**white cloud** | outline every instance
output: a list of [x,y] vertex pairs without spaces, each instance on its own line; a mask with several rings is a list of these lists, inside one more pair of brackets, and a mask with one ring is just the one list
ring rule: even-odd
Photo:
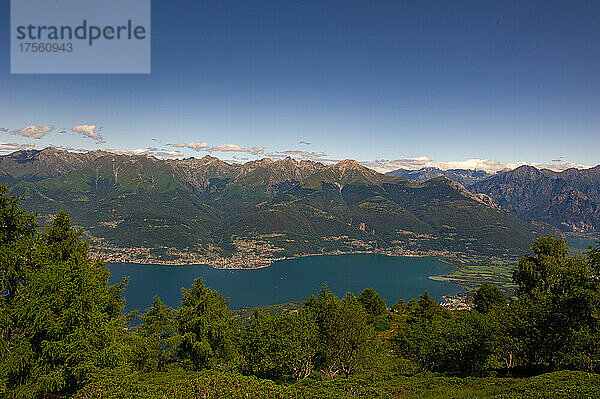
[[28,144],[8,143],[4,143],[0,142],[0,153],[8,153],[20,150],[27,149],[34,149],[37,147],[33,144]]
[[589,165],[584,165],[576,163],[570,162],[559,162],[561,163],[545,164],[541,164],[533,163],[532,166],[534,166],[538,168],[544,168],[559,172],[572,168],[579,169],[587,169],[593,167]]
[[281,152],[281,154],[286,155],[295,156],[299,156],[304,155],[308,153],[307,151],[295,150],[289,150]]
[[148,148],[146,149],[136,149],[132,151],[132,154],[137,155],[145,155],[154,156],[160,158],[180,158],[185,156],[181,151],[174,150],[176,151],[170,151],[162,150],[154,148]]
[[216,151],[227,152],[243,152],[250,153],[254,155],[260,155],[264,154],[264,147],[259,147],[245,148],[235,144],[225,144],[216,146],[206,149],[210,152]]
[[275,153],[275,157],[286,157],[284,156],[300,157],[304,159],[319,160],[328,155],[326,153],[321,151],[315,152],[299,150],[288,150],[284,151]]
[[184,143],[174,144],[172,146],[180,148],[189,148],[198,151],[202,150],[206,150],[209,146],[210,145],[206,142],[192,142],[188,143]]
[[190,143],[166,144],[172,147],[181,148],[187,148],[192,149],[196,151],[219,152],[231,152],[248,153],[254,155],[264,155],[264,147],[256,147],[246,148],[236,144],[225,144],[214,146],[209,146],[208,142],[188,142]]
[[9,129],[2,127],[0,127],[0,132],[8,132],[9,130]]
[[60,146],[53,146],[56,148],[67,151],[71,152],[84,153],[85,153],[92,151],[86,148],[77,148],[70,146],[62,146],[58,145]]
[[119,155],[132,155],[132,151],[128,150],[117,149],[107,148],[99,148],[99,151],[102,151],[111,153]]
[[304,156],[307,158],[315,159],[317,158],[321,158],[326,156],[328,155],[324,152],[320,151],[316,152],[310,152]]
[[40,139],[53,130],[55,128],[51,125],[37,126],[39,125],[31,125],[14,131],[15,134],[18,134],[26,137],[30,137],[36,139]]
[[236,152],[246,152],[246,149],[238,145],[232,144],[224,144],[222,145],[216,146],[209,149],[209,151],[220,151],[229,152],[227,151]]
[[569,162],[554,163],[550,164],[535,162],[526,162],[522,161],[516,162],[502,162],[493,160],[479,159],[470,159],[462,161],[436,161],[424,156],[419,157],[391,160],[380,160],[361,162],[364,166],[374,169],[379,172],[384,173],[399,169],[416,170],[427,167],[434,167],[442,170],[457,169],[462,169],[481,170],[490,173],[494,173],[505,170],[512,170],[524,165],[528,165],[533,166],[539,169],[549,169],[555,171],[562,171],[571,168],[576,168],[580,169],[589,168],[590,166]]
[[182,158],[186,156],[181,152],[179,151],[155,151],[152,155],[159,158]]
[[264,154],[264,147],[253,147],[246,151],[255,155]]
[[77,132],[96,141],[103,141],[103,137],[99,130],[97,131],[97,129],[96,125],[77,125],[70,129],[74,132]]

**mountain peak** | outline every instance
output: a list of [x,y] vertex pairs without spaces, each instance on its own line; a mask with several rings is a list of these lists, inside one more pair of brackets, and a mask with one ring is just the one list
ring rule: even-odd
[[366,169],[365,167],[359,164],[356,160],[347,159],[345,160],[340,161],[334,165],[336,168],[344,170],[357,170]]
[[66,152],[66,151],[59,149],[55,147],[50,146],[41,150],[40,153],[53,154]]
[[270,158],[266,157],[255,161],[248,162],[248,164],[250,164],[256,166],[268,166],[273,164],[275,162]]
[[529,165],[522,165],[518,167],[513,170],[530,171],[535,171],[539,170],[539,169],[533,166]]
[[297,165],[298,163],[298,161],[288,156],[288,157],[281,159],[275,162],[275,163],[285,165]]
[[512,176],[520,178],[529,178],[543,176],[543,172],[535,167],[528,165],[523,165],[511,171],[505,173],[506,176]]

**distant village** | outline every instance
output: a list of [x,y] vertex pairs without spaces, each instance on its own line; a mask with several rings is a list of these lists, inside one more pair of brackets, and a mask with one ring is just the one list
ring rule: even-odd
[[233,241],[236,251],[229,257],[222,256],[217,247],[211,246],[194,250],[181,250],[170,247],[140,247],[122,248],[111,245],[102,238],[90,237],[91,247],[90,251],[93,256],[100,257],[111,263],[128,263],[173,265],[206,264],[218,269],[256,269],[270,266],[275,261],[309,256],[326,255],[361,254],[371,253],[398,256],[418,257],[425,256],[452,256],[453,254],[447,250],[439,251],[427,251],[406,249],[398,246],[384,249],[377,248],[374,242],[365,242],[344,236],[323,237],[324,240],[343,242],[348,247],[356,249],[323,251],[316,253],[305,253],[286,256],[282,253],[284,249],[271,244],[268,239],[275,238],[275,234],[266,234],[254,238],[244,237],[234,237]]

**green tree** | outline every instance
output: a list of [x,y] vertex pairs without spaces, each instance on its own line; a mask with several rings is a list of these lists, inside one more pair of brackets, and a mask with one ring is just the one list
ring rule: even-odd
[[8,187],[0,185],[0,288],[2,304],[8,306],[17,294],[20,286],[25,284],[31,268],[30,253],[35,246],[37,224],[35,220],[35,215],[20,208],[19,204],[20,198],[8,195]]
[[540,236],[531,247],[535,255],[522,258],[519,262],[518,267],[513,273],[513,280],[518,286],[518,295],[529,293],[535,290],[545,293],[550,293],[555,286],[560,276],[560,271],[567,260],[567,256],[569,251],[565,241],[561,239],[557,239],[551,236]]
[[326,325],[328,338],[327,342],[332,353],[331,358],[336,359],[337,366],[346,377],[367,366],[369,361],[370,347],[374,339],[374,332],[372,328],[368,323],[367,314],[356,296],[348,292],[341,302],[341,305],[338,312],[330,324]]
[[279,380],[294,379],[298,380],[308,377],[313,369],[317,335],[316,325],[308,312],[302,311],[297,314],[285,314],[272,316],[267,313],[256,312],[251,322],[243,328],[240,341],[240,347],[244,360],[244,372],[264,378]]
[[568,256],[568,247],[564,241],[550,236],[537,238],[532,247],[535,256],[530,256],[522,259],[514,273],[514,280],[518,287],[519,300],[510,305],[513,321],[511,334],[519,339],[519,353],[523,363],[530,367],[544,364],[554,369],[559,368],[597,369],[600,356],[598,341],[600,334],[600,281],[598,280],[596,251],[591,250],[585,258]]
[[359,301],[366,310],[369,324],[373,324],[377,331],[383,331],[389,329],[390,325],[390,321],[386,303],[384,299],[380,295],[371,288],[367,288],[361,292],[358,298]]
[[370,288],[365,288],[360,294],[358,298],[359,302],[361,303],[369,315],[373,317],[377,317],[386,314],[387,308],[385,300],[381,298],[380,294],[376,292]]
[[473,300],[476,310],[481,313],[486,313],[490,312],[494,308],[506,305],[506,298],[503,292],[495,286],[490,284],[485,284],[481,285],[474,295]]
[[600,240],[596,242],[596,246],[589,249],[588,254],[587,254],[589,261],[589,266],[594,274],[596,275],[600,275]]
[[181,337],[177,331],[176,314],[175,310],[164,304],[158,296],[154,296],[153,304],[145,313],[140,316],[142,322],[135,331],[133,338],[132,349],[134,352],[134,359],[136,367],[143,371],[163,371],[166,365],[177,361],[177,350],[181,342]]
[[451,315],[434,300],[430,295],[426,292],[419,297],[417,301],[411,300],[403,308],[405,315],[404,322],[399,325],[397,335],[394,339],[395,348],[398,355],[419,365],[420,369],[431,370],[442,370],[444,363],[444,357],[448,350],[449,343],[445,340],[444,330]]
[[437,302],[425,292],[416,302],[410,301],[406,307],[406,314],[405,321],[399,325],[398,333],[394,340],[397,354],[419,365],[420,369],[436,371],[450,371],[468,374],[479,373],[487,367],[493,352],[493,339],[495,335],[495,326],[486,315],[476,312],[465,311],[455,312],[450,312],[441,307]]
[[234,353],[233,338],[234,328],[232,314],[228,308],[228,300],[213,290],[204,286],[202,278],[197,278],[190,290],[182,289],[183,299],[181,306],[177,314],[178,329],[183,338],[179,347],[179,355],[183,360],[185,366],[190,367],[194,370],[200,370],[221,362],[226,362],[232,359]]
[[2,271],[1,320],[3,362],[0,366],[0,379],[8,397],[25,398],[48,396],[55,394],[70,395],[85,384],[91,374],[106,368],[128,367],[129,351],[124,339],[127,320],[122,314],[124,302],[121,298],[123,283],[113,286],[108,285],[109,273],[103,261],[89,258],[87,244],[80,240],[80,232],[71,228],[69,215],[60,212],[44,231],[36,234],[32,215],[19,210],[18,199],[8,196],[5,189],[0,189],[0,215],[2,226],[0,253]]
[[317,297],[313,296],[307,300],[306,308],[312,315],[316,321],[319,333],[318,348],[316,359],[316,365],[322,372],[332,378],[341,373],[347,376],[367,366],[373,359],[368,356],[374,340],[374,331],[367,318],[367,313],[357,297],[349,293],[341,301],[324,286]]

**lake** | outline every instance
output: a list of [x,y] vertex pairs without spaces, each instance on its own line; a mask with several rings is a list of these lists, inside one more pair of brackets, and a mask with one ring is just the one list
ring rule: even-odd
[[585,256],[585,255],[589,248],[589,246],[595,247],[599,239],[600,241],[600,235],[596,234],[587,234],[585,235],[567,235],[565,239],[570,248],[571,255],[576,256]]
[[358,295],[364,288],[372,288],[385,298],[389,306],[401,299],[414,299],[426,290],[436,299],[441,300],[442,295],[453,295],[463,291],[458,285],[447,282],[430,280],[428,276],[441,276],[452,270],[451,266],[432,257],[398,257],[375,254],[354,254],[348,255],[314,256],[278,261],[266,268],[247,270],[223,270],[204,265],[173,266],[123,263],[108,264],[112,274],[111,283],[117,282],[126,276],[130,277],[125,293],[127,310],[143,310],[150,306],[154,295],[158,295],[169,306],[178,307],[181,300],[180,287],[190,288],[195,278],[202,277],[206,284],[230,299],[230,308],[234,309],[303,300],[318,292],[325,282],[337,296],[343,296],[348,290]]

